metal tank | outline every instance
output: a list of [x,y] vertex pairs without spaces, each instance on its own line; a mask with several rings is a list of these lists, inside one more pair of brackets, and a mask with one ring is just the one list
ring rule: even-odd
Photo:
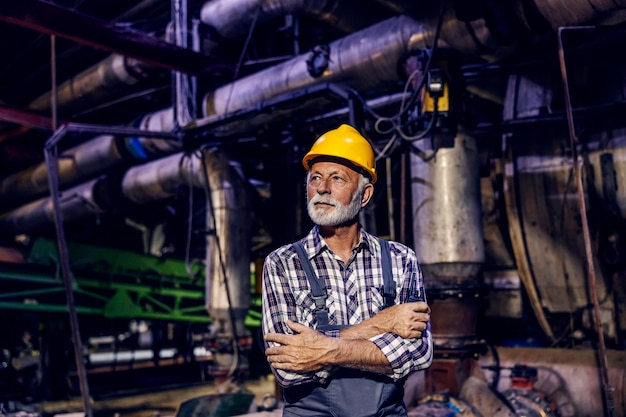
[[435,344],[443,347],[456,348],[476,339],[476,326],[480,305],[481,285],[479,277],[484,260],[484,251],[482,227],[478,153],[475,139],[461,130],[453,137],[444,134],[436,135],[433,140],[427,139],[418,143],[422,154],[412,153],[411,158],[412,210],[415,250],[423,271],[428,299],[431,304],[433,340]]

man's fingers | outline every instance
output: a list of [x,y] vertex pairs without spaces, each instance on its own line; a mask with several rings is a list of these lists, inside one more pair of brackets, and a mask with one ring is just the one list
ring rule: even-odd
[[311,330],[313,330],[308,327],[299,323],[287,319],[286,322],[289,328],[298,333],[301,333],[305,331]]
[[266,341],[271,342],[275,342],[283,345],[288,343],[289,339],[293,336],[291,335],[284,334],[278,333],[269,333],[264,337]]
[[413,311],[420,313],[425,313],[429,314],[431,310],[429,306],[426,302],[418,301],[417,302],[407,303],[410,304]]
[[266,349],[265,352],[267,356],[276,356],[282,354],[283,348],[282,346],[274,346]]

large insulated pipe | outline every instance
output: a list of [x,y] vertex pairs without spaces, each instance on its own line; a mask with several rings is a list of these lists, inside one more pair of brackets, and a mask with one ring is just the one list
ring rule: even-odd
[[[399,80],[397,66],[402,54],[410,50],[428,49],[432,44],[438,15],[434,14],[421,23],[403,15],[397,16],[350,35],[329,44],[329,54],[326,67],[318,77],[310,73],[307,62],[311,59],[311,54],[303,54],[275,66],[256,73],[210,92],[205,95],[202,106],[205,117],[218,116],[251,106],[257,105],[265,100],[303,88],[321,84],[339,82],[361,91]],[[450,46],[466,52],[475,52],[477,48],[474,38],[468,34],[467,26],[454,18],[453,11],[449,11],[445,20],[446,36],[441,37],[440,46]],[[490,43],[486,29],[477,22],[474,31],[484,44]]]
[[196,154],[177,154],[149,163],[129,169],[122,179],[122,193],[132,202],[141,204],[173,196],[179,186],[188,186],[207,189],[210,193],[210,198],[207,203],[207,227],[209,231],[207,250],[207,307],[211,315],[218,323],[221,328],[230,328],[230,313],[233,313],[239,326],[236,330],[238,335],[244,333],[243,321],[249,307],[250,267],[250,229],[248,221],[251,211],[247,189],[244,179],[240,176],[230,160],[223,153],[216,151],[206,151],[201,158]]
[[432,330],[434,343],[453,348],[475,340],[481,284],[478,278],[484,262],[484,251],[479,173],[479,159],[476,141],[473,137],[460,130],[453,138],[445,134],[436,134],[434,139],[419,142],[422,154],[412,153],[410,160],[412,192],[413,231],[415,250],[422,267],[433,312]]
[[249,333],[244,324],[250,304],[250,238],[251,228],[249,222],[251,212],[250,201],[245,182],[232,162],[220,151],[206,151],[201,155],[174,155],[129,170],[122,180],[122,193],[134,203],[143,203],[174,195],[177,188],[183,185],[203,188],[208,192],[206,222],[207,229],[205,303],[214,324],[219,346],[213,354],[214,364],[211,371],[215,378],[223,378],[234,370],[247,368],[246,354],[241,349],[250,345]]
[[554,31],[559,27],[577,25],[583,23],[600,20],[608,16],[612,18],[611,24],[616,24],[626,20],[626,16],[617,14],[610,13],[626,7],[626,0],[534,0],[531,6],[527,5],[527,0],[517,0],[514,7],[521,23],[525,24],[529,30],[534,31],[538,30],[536,19],[532,19],[533,14],[530,10],[536,10],[545,20]]
[[[51,198],[41,198],[18,208],[0,215],[0,234],[8,236],[20,234],[27,234],[47,228],[52,229],[55,219],[53,203]],[[95,201],[95,191],[97,187],[98,180],[92,180],[71,189],[66,192],[61,196],[60,201],[64,218],[74,221],[86,218],[91,215],[106,212]]]
[[244,35],[249,31],[256,18],[256,24],[262,24],[273,18],[279,17],[292,13],[297,13],[315,16],[331,25],[337,29],[346,33],[354,31],[373,23],[377,16],[369,17],[367,13],[354,13],[354,5],[348,2],[337,0],[210,0],[203,5],[200,13],[201,21],[210,26],[221,36],[225,38],[232,38]]
[[[90,107],[95,103],[100,103],[110,98],[124,93],[145,79],[153,72],[155,67],[150,64],[143,63],[134,59],[114,54],[63,83],[57,87],[57,106],[62,110],[62,114],[68,114]],[[51,107],[51,93],[49,92],[36,99],[29,105],[30,109],[38,111],[49,111]]]
[[[180,151],[182,144],[180,140],[158,139],[147,137],[118,137],[110,135],[100,135],[90,140],[65,151],[58,157],[59,181],[62,189],[95,176],[112,168],[126,163],[131,164],[153,159]],[[0,201],[10,201],[18,204],[49,193],[48,173],[46,163],[41,163],[4,178],[0,182]],[[146,115],[135,124],[141,130],[160,132],[170,132],[173,128],[173,112],[171,108]]]

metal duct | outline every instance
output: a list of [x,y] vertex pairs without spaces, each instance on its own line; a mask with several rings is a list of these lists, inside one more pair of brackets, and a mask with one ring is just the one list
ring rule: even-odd
[[[484,251],[479,176],[479,159],[476,140],[460,130],[453,139],[446,134],[436,134],[432,144],[428,139],[420,142],[421,154],[411,153],[412,214],[415,249],[423,271],[433,311],[432,331],[434,344],[454,348],[476,340],[476,327],[480,305],[481,284],[478,279],[484,260]],[[461,322],[457,317],[465,317]]]
[[[122,179],[122,193],[132,202],[141,204],[173,196],[180,186],[203,188],[210,190],[210,199],[207,203],[207,228],[215,230],[208,235],[206,277],[212,281],[207,283],[207,307],[212,317],[219,321],[219,326],[228,328],[230,311],[242,325],[249,306],[250,278],[250,229],[248,221],[251,211],[245,180],[240,176],[225,155],[218,151],[204,152],[204,160],[196,154],[189,155],[180,153],[129,169]],[[234,282],[226,281],[224,276],[237,278]],[[237,334],[243,334],[244,328],[237,329]]]
[[[575,25],[603,18],[609,13],[617,10],[626,8],[626,0],[534,0],[533,5],[537,10],[554,30],[560,27]],[[536,27],[527,19],[529,7],[524,6],[525,0],[518,0],[516,6],[518,16],[523,23],[531,30],[536,30]],[[624,22],[624,17],[620,20]]]
[[[68,150],[61,155],[58,160],[59,174],[63,185],[76,184],[79,180],[83,180],[111,167],[122,158],[116,145],[114,137],[109,135],[101,135],[84,144]],[[0,182],[0,200],[5,201],[9,200],[18,203],[42,196],[49,191],[48,172],[46,163],[41,163],[25,170],[4,178]]]
[[201,21],[215,29],[219,35],[225,38],[231,38],[242,35],[248,32],[256,16],[257,21],[262,23],[272,18],[304,9],[308,5],[312,10],[319,9],[324,9],[327,3],[337,3],[337,1],[320,0],[316,1],[293,0],[279,1],[253,0],[215,0],[208,1],[201,7],[200,16]]
[[[100,135],[82,144],[63,152],[58,159],[59,179],[61,189],[93,177],[125,162],[150,160],[163,155],[171,154],[180,150],[182,145],[180,141],[174,140],[157,139],[145,137],[117,137],[110,135]],[[39,197],[49,192],[47,165],[42,163],[0,180],[0,201],[10,197],[11,202],[18,203]],[[137,124],[140,130],[170,132],[173,128],[173,110],[169,108],[144,116]]]
[[214,28],[219,35],[225,38],[232,38],[246,34],[255,20],[260,23],[291,13],[305,13],[320,18],[334,27],[347,33],[357,30],[373,23],[377,17],[371,17],[364,13],[354,13],[354,3],[337,0],[213,0],[205,2],[200,13],[202,22]]
[[[202,105],[205,117],[219,116],[261,103],[265,100],[303,88],[326,83],[342,83],[361,91],[398,81],[397,65],[403,53],[412,50],[429,49],[432,45],[438,18],[436,9],[419,23],[405,15],[396,16],[349,35],[329,44],[328,66],[318,78],[310,74],[307,63],[311,58],[311,54],[302,54],[292,59],[219,88],[205,95]],[[472,21],[470,34],[467,23],[457,20],[453,9],[448,8],[445,15],[439,46],[447,48],[451,47],[462,53],[475,53],[486,46],[494,46],[492,40],[483,20]]]
[[308,54],[299,55],[295,58],[219,88],[205,95],[202,108],[206,117],[224,114],[257,104],[265,100],[305,87],[330,82],[344,81],[353,88],[364,89],[397,80],[397,63],[402,53],[407,50],[408,41],[414,33],[424,32],[419,24],[406,16],[398,16],[382,22],[362,31],[357,32],[330,44],[330,54],[327,68],[320,77],[314,78],[307,69]]
[[484,248],[482,234],[482,221],[479,178],[479,166],[477,145],[474,138],[460,131],[449,143],[439,144],[436,137],[434,148],[427,139],[419,143],[423,155],[412,153],[411,160],[414,230],[416,249],[425,275],[446,280],[461,277],[475,277],[480,272],[484,258]]
[[[57,89],[57,106],[62,110],[62,114],[70,114],[76,111],[87,108],[95,103],[100,103],[127,90],[146,78],[156,67],[147,63],[143,63],[132,58],[128,58],[121,55],[112,55],[102,61],[61,84]],[[30,109],[38,111],[49,111],[51,107],[51,93],[49,92],[36,99],[29,105]]]
[[[9,212],[0,215],[0,229],[6,236],[21,234],[28,234],[53,225],[55,217],[53,204],[51,198],[44,198],[32,202]],[[94,200],[96,192],[97,180],[92,180],[71,189],[66,192],[61,196],[60,201],[63,217],[67,219],[78,220],[85,218],[92,214],[103,213],[104,211]]]
[[[207,203],[206,225],[207,229],[205,303],[214,324],[216,333],[225,340],[237,339],[237,344],[250,333],[245,326],[245,318],[250,306],[250,252],[251,232],[250,217],[252,210],[245,180],[241,177],[231,161],[222,153],[214,150],[204,152],[203,156],[182,154],[173,155],[129,170],[122,180],[122,189],[125,196],[135,203],[143,203],[172,196],[178,187],[185,185],[204,188],[210,193]],[[214,354],[217,368],[212,370],[221,376],[235,361],[240,361],[240,367],[245,367],[245,355],[240,351],[231,352],[220,347]]]
[[[425,16],[420,24],[407,16],[398,16],[331,43],[329,66],[320,77],[314,78],[308,73],[306,61],[309,55],[301,55],[287,62],[254,74],[206,94],[203,100],[204,116],[217,116],[246,107],[259,105],[265,100],[302,88],[318,84],[339,81],[362,91],[388,83],[397,81],[397,62],[402,53],[408,50],[430,48],[432,43],[437,17],[436,12],[431,16]],[[62,186],[90,177],[109,168],[119,162],[120,155],[126,151],[139,160],[148,159],[152,156],[177,152],[180,144],[158,140],[131,138],[126,142],[124,152],[113,149],[112,139],[99,137],[70,152],[68,156],[69,163],[63,161],[60,179]],[[467,54],[476,53],[482,47],[493,47],[493,42],[484,21],[480,19],[469,23],[472,33],[468,32],[468,24],[456,19],[453,8],[448,8],[440,38],[440,46],[448,47]],[[41,165],[5,180],[0,186],[0,198],[10,193],[13,198],[22,195],[24,200],[44,193],[47,186]],[[596,15],[591,15],[586,5],[591,4],[585,0],[579,0],[575,3],[577,12],[558,19],[558,23],[588,19],[618,8],[623,8],[625,0],[616,1],[614,5],[609,0],[597,0],[598,4],[594,4]],[[174,125],[173,109],[169,108],[146,116],[140,123],[140,129],[149,126],[149,130],[171,131]],[[214,9],[213,18],[223,22],[241,14],[229,7],[233,4],[258,4],[257,0],[225,1],[217,0],[206,4],[206,8],[222,5],[222,9]],[[273,12],[281,6],[286,10],[297,5],[305,10],[321,10],[323,1],[264,2],[264,7]],[[122,64],[115,58],[110,58],[110,71],[120,79],[131,82],[126,75],[120,75]],[[562,1],[537,1],[537,8],[545,14]],[[86,94],[79,83],[73,82],[73,88]],[[100,76],[101,82],[108,82],[116,77]],[[86,75],[80,79],[96,80],[90,76]],[[94,156],[82,157],[87,154],[94,152]],[[96,144],[103,140],[108,143]]]

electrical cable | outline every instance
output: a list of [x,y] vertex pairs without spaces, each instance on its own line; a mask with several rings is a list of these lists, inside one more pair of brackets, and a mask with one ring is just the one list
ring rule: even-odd
[[[403,136],[401,120],[407,113],[407,112],[415,103],[421,93],[426,81],[426,77],[422,77],[418,86],[416,87],[406,103],[403,98],[399,112],[394,116],[385,119],[392,122],[395,127],[395,129],[401,137]],[[427,74],[432,64],[432,60],[435,52],[440,35],[447,5],[447,1],[443,0],[441,4],[440,13],[435,32],[432,45],[427,55],[426,63],[421,71],[423,74]],[[405,93],[412,80],[421,70],[415,70],[410,75],[405,84]]]
[[249,45],[261,8],[261,3],[257,8],[252,21],[245,41],[238,61],[234,71],[233,80],[230,86],[228,97],[226,102],[224,114],[229,111],[229,106],[232,95],[234,88],[234,83],[238,76],[240,70],[242,66],[245,53]]

